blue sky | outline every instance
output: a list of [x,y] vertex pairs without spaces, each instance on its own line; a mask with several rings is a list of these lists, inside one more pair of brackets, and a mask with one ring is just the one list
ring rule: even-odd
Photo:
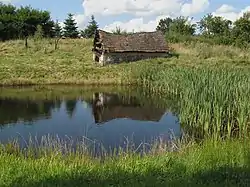
[[66,17],[68,13],[73,13],[76,17],[76,19],[80,28],[85,28],[91,14],[95,15],[100,27],[105,29],[110,30],[116,26],[119,26],[124,29],[129,30],[153,30],[159,19],[166,16],[175,16],[182,15],[194,17],[194,20],[198,20],[202,16],[207,13],[213,13],[224,17],[228,19],[235,19],[241,14],[243,10],[250,10],[250,0],[111,0],[107,1],[97,0],[84,0],[86,1],[78,0],[0,0],[0,1],[9,2],[17,6],[23,6],[30,5],[35,8],[46,10],[50,10],[53,20],[57,19],[62,22]]

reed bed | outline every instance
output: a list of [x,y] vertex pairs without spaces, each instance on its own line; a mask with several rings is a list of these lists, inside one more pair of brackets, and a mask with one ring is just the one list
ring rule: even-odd
[[154,94],[171,94],[178,98],[179,114],[181,126],[188,131],[193,132],[195,137],[228,137],[237,135],[241,137],[247,135],[250,123],[250,78],[249,69],[235,69],[227,67],[209,68],[185,68],[170,66],[163,68],[159,65],[150,68],[146,67],[136,74],[138,84],[150,90]]

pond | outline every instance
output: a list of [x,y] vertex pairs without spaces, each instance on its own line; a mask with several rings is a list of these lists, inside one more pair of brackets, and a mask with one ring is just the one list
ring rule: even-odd
[[[54,136],[61,139],[76,141],[80,139],[84,139],[97,145],[100,145],[107,150],[121,147],[125,148],[131,141],[137,148],[142,142],[149,144],[157,138],[164,140],[170,140],[171,136],[179,137],[181,134],[181,129],[176,116],[167,108],[166,101],[159,97],[151,96],[138,88],[128,87],[89,87],[52,86],[48,87],[33,87],[11,88],[4,88],[0,89],[0,142],[4,144],[13,139],[19,139],[20,146],[25,146],[31,136],[40,141],[45,136]],[[169,106],[175,104],[170,102]]]

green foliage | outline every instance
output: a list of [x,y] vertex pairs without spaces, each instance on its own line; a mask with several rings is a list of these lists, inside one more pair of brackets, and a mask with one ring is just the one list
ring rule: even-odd
[[234,25],[235,25],[232,32],[233,32],[233,36],[236,42],[235,42],[237,46],[241,46],[242,45],[247,47],[249,45],[250,41],[250,12],[246,13],[242,16],[242,17],[235,21]]
[[173,19],[169,18],[162,19],[160,20],[158,25],[156,28],[157,31],[160,31],[165,34],[167,41],[172,42],[178,42],[182,41],[189,40],[190,36],[193,36],[195,32],[195,29],[196,25],[190,23],[187,17],[183,17],[181,16]]
[[69,12],[68,17],[69,18],[65,19],[64,24],[65,25],[63,29],[64,31],[64,36],[66,37],[73,38],[77,38],[79,33],[78,34],[78,30],[76,29],[78,29],[77,24],[74,19],[73,16],[74,15],[70,13]]
[[96,30],[98,29],[98,25],[96,21],[95,22],[95,17],[92,15],[88,25],[86,29],[83,31],[82,31],[81,35],[85,38],[93,38]]
[[43,38],[44,36],[44,34],[43,29],[41,25],[38,25],[34,35],[34,39],[37,40],[39,40]]
[[61,37],[63,33],[62,34],[62,29],[58,22],[57,20],[54,26],[54,29],[55,37]]
[[86,29],[81,33],[82,37],[87,38],[93,38],[97,29],[98,29],[98,25],[95,19],[94,15],[92,15],[88,25]]
[[166,17],[168,18],[162,19],[160,20],[158,25],[156,28],[157,31],[160,31],[168,36],[175,35],[180,35],[187,36],[194,35],[195,31],[195,29],[196,25],[189,22],[187,17],[183,17],[181,16],[173,19]]
[[169,18],[161,19],[158,24],[156,30],[162,31],[166,35],[166,39],[170,42],[187,42],[189,43],[195,41],[208,43],[212,44],[235,45],[239,47],[248,47],[250,44],[250,13],[246,12],[243,16],[234,22],[223,18],[219,16],[214,16],[211,14],[206,15],[197,23],[199,34],[195,34],[196,30],[196,24],[189,23],[188,18],[182,17],[178,17],[173,19]]
[[160,19],[160,20],[156,28],[157,31],[160,31],[165,34],[165,33],[169,32],[170,28],[170,26],[173,21],[171,18],[168,17],[164,19]]
[[126,34],[126,31],[121,29],[120,27],[116,27],[116,29],[112,31],[112,33],[120,35],[125,34]]
[[[180,16],[181,17],[178,17],[172,20],[172,23],[170,24],[169,31],[170,34],[174,33],[175,34],[179,34],[188,36],[189,35],[194,35],[195,31],[196,24],[195,26],[195,24],[191,24],[188,20],[188,18]],[[168,34],[167,32],[166,34]]]
[[225,36],[226,34],[228,37],[231,31],[232,21],[221,18],[223,17],[215,16],[211,15],[213,14],[208,14],[202,18],[198,24],[201,31],[203,35],[214,36]]
[[112,31],[113,34],[122,35],[126,35],[134,33],[132,32],[127,32],[126,30],[122,30],[121,27],[116,27],[116,29]]
[[34,9],[29,6],[17,8],[12,5],[8,5],[1,3],[0,4],[0,35],[0,39],[3,40],[22,38],[35,34],[38,25],[41,25],[44,32],[44,36],[52,37],[52,33],[53,21],[51,20],[50,13],[47,11],[43,11]]

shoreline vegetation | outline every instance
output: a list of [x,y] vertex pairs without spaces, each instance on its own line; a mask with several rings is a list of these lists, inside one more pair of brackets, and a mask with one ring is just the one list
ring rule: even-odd
[[[15,144],[1,145],[0,160],[0,186],[81,186],[85,185],[94,186],[150,186],[155,185],[190,186],[200,186],[247,185],[250,180],[249,141],[247,141],[250,118],[250,105],[249,101],[250,89],[250,54],[248,49],[241,49],[229,46],[219,46],[200,43],[190,43],[170,44],[176,53],[180,54],[179,58],[154,59],[130,63],[115,64],[102,67],[96,67],[91,60],[91,40],[85,39],[68,39],[60,41],[59,50],[54,51],[50,39],[43,39],[39,44],[30,42],[31,47],[27,49],[23,48],[23,41],[8,41],[1,44],[0,77],[1,81],[0,96],[22,97],[26,95],[25,89],[16,89],[11,87],[19,84],[23,85],[36,84],[38,88],[28,88],[38,98],[53,97],[61,93],[70,96],[75,94],[73,85],[69,90],[49,88],[46,84],[59,83],[73,84],[77,87],[76,83],[97,83],[101,84],[110,83],[119,86],[127,84],[139,86],[149,94],[156,95],[166,98],[166,103],[169,98],[174,98],[182,129],[189,135],[189,141],[185,143],[180,143],[181,147],[177,152],[163,152],[141,156],[125,152],[118,157],[111,157],[101,162],[96,159],[73,153],[66,156],[55,151],[50,154],[43,154],[39,158],[23,156],[29,152],[20,154],[20,149],[12,149]],[[51,95],[43,95],[47,89]],[[92,91],[90,88],[89,93],[91,98]],[[122,87],[119,91],[123,92]]]
[[56,139],[55,141],[49,139],[42,147],[37,147],[36,153],[31,146],[22,153],[13,142],[0,148],[0,164],[1,168],[0,183],[1,186],[24,186],[28,187],[35,186],[167,186],[245,186],[249,185],[250,175],[250,142],[247,137],[246,139],[234,139],[223,141],[218,141],[206,140],[201,144],[193,142],[177,144],[178,150],[173,152],[168,152],[165,144],[157,146],[153,151],[142,156],[132,151],[126,152],[121,151],[118,155],[114,156],[100,157],[94,158],[89,156],[84,149],[75,152],[67,151],[67,147]]

